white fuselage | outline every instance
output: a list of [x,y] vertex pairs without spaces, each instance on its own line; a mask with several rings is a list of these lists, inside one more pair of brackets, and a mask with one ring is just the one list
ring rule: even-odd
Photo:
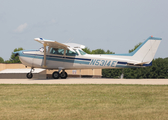
[[46,66],[42,66],[44,65],[44,53],[39,51],[20,51],[20,53],[19,57],[21,62],[26,66],[28,66],[34,68],[54,69],[62,68],[65,69],[85,69],[90,68],[94,69],[99,68],[105,68],[109,69],[112,68],[116,68],[135,67],[139,67],[137,66],[128,65],[127,63],[130,62],[129,56],[127,56],[127,58],[122,57],[124,56],[108,55],[92,55],[88,54],[82,55],[79,53],[79,54],[75,56],[61,55],[56,55],[48,53],[46,55]]
[[70,69],[102,69],[123,68],[130,68],[141,67],[150,66],[152,65],[152,61],[160,43],[162,39],[163,38],[158,38],[151,36],[146,40],[132,52],[127,54],[95,54],[97,55],[86,54],[82,49],[86,48],[85,47],[85,46],[79,44],[73,43],[60,43],[56,41],[44,39],[42,38],[35,38],[35,42],[36,41],[40,43],[44,46],[38,50],[30,50],[24,51],[14,52],[15,56],[19,56],[21,62],[26,66],[32,67],[31,68],[30,73],[27,74],[27,78],[29,78],[29,79],[33,77],[32,70],[35,68],[40,68],[52,70],[53,69],[58,69],[58,71],[53,72],[52,77],[57,80],[60,76],[62,79],[66,79],[68,75],[65,71],[65,70]]
[[[63,44],[49,40],[37,39],[38,42],[43,43],[44,47],[44,49],[36,50],[23,51],[17,52],[21,61],[23,64],[32,68],[56,69],[74,69],[101,68],[121,68],[140,67],[151,66],[152,61],[160,43],[162,39],[151,36],[140,45],[137,49],[130,53],[126,54],[105,54],[95,55],[87,54],[83,51],[82,50],[82,45],[74,44]],[[46,48],[47,44],[49,46],[47,51],[47,49]]]

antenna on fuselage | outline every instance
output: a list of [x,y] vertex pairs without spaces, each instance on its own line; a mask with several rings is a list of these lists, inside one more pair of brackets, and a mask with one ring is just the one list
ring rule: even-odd
[[67,41],[65,42],[68,43],[73,40],[75,39],[73,38],[71,39],[70,39]]

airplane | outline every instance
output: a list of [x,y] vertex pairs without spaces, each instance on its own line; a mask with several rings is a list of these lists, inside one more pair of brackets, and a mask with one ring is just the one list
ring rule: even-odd
[[76,69],[102,69],[123,68],[138,68],[142,67],[151,66],[152,65],[152,61],[158,48],[162,38],[159,38],[151,36],[147,39],[136,49],[133,52],[125,54],[89,54],[85,53],[82,49],[86,48],[85,47],[84,45],[73,43],[60,43],[56,41],[52,40],[49,40],[41,38],[34,38],[34,40],[44,45],[43,46],[43,47],[38,50],[26,50],[14,52],[15,56],[19,56],[20,61],[26,66],[32,67],[31,68],[30,72],[26,75],[28,79],[34,78],[32,72],[35,68],[39,68],[51,70],[59,70],[52,73],[52,77],[55,79],[61,78],[62,79],[66,79],[68,75],[65,71],[65,70]]

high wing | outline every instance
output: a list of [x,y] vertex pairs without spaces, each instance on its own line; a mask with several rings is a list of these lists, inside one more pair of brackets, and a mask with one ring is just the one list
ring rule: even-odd
[[85,47],[86,46],[74,43],[60,43],[56,41],[44,39],[42,38],[35,38],[34,40],[44,45],[44,43],[47,47],[48,46],[56,48],[61,48],[68,49],[74,52],[73,48],[74,49],[75,48],[79,48],[84,49]]
[[56,47],[63,48],[67,48],[68,46],[64,44],[60,43],[56,41],[43,39],[44,38],[35,38],[34,40],[44,45],[45,44],[47,46],[54,47],[58,48]]

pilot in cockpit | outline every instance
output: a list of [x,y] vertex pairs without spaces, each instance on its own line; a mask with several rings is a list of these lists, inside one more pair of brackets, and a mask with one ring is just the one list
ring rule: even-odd
[[44,52],[44,47],[42,47],[38,50],[41,52]]

